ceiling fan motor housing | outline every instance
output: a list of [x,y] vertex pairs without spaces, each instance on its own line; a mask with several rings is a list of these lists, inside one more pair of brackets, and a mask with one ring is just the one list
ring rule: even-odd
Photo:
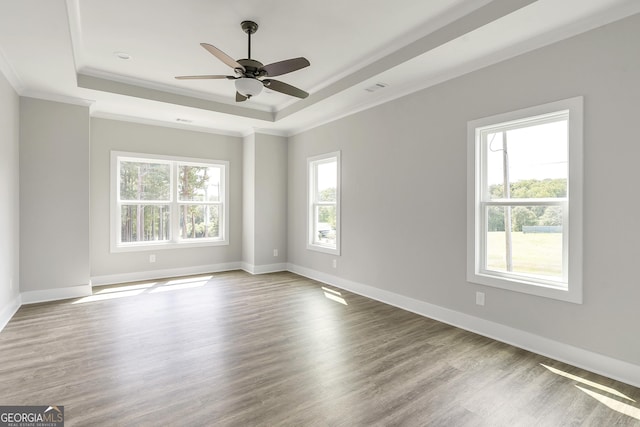
[[236,61],[246,69],[243,73],[240,68],[240,74],[242,74],[246,77],[260,77],[265,75],[266,73],[263,69],[262,71],[263,64],[257,60],[249,59],[241,59]]

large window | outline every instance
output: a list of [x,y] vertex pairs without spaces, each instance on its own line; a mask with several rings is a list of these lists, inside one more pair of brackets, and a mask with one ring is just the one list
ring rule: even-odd
[[308,241],[307,248],[338,255],[340,254],[340,152],[335,152],[308,159]]
[[226,197],[227,189],[228,163],[224,162],[193,159],[181,159],[143,154],[112,152],[112,250],[114,251],[183,246],[228,244],[227,209]]
[[566,100],[475,121],[469,123],[469,232],[468,281],[578,303],[582,301],[582,243],[582,97]]

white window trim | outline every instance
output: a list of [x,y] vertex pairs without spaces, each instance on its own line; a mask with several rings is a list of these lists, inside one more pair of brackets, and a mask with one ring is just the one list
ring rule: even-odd
[[[583,97],[576,97],[479,119],[468,122],[467,179],[467,281],[474,283],[580,304],[583,298],[583,268],[582,263],[583,243]],[[569,114],[569,133],[568,156],[569,163],[568,180],[569,212],[565,222],[567,230],[568,242],[564,247],[568,252],[567,260],[568,264],[566,282],[566,287],[560,287],[541,281],[535,281],[511,277],[502,277],[494,272],[487,274],[481,271],[480,247],[484,238],[479,216],[482,155],[479,135],[482,128],[557,112],[567,110]]]
[[[307,249],[340,256],[341,238],[341,209],[340,205],[341,183],[341,152],[338,151],[307,158]],[[336,207],[336,248],[315,243],[313,237],[314,229],[313,225],[314,219],[314,200],[312,195],[315,187],[315,183],[311,176],[311,172],[314,163],[317,163],[323,160],[327,160],[335,158],[337,162]]]
[[[110,178],[110,253],[143,251],[229,245],[229,165],[228,161],[139,153],[116,151],[111,151]],[[119,243],[120,213],[118,202],[119,175],[118,167],[118,158],[126,158],[171,163],[171,193],[170,197],[172,237],[170,241],[151,242]],[[222,221],[221,239],[179,239],[179,234],[177,206],[183,203],[178,201],[175,185],[177,174],[177,165],[179,161],[202,166],[217,166],[223,168],[221,191],[223,209],[221,213]]]

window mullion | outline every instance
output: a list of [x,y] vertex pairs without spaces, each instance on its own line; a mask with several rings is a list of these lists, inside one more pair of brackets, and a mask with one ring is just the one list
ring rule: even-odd
[[178,170],[179,166],[177,161],[172,163],[171,186],[171,221],[170,240],[175,243],[180,242],[180,201],[178,191],[178,185],[179,177]]
[[487,206],[562,206],[569,201],[565,198],[513,198],[509,199],[501,199],[483,200],[480,202]]

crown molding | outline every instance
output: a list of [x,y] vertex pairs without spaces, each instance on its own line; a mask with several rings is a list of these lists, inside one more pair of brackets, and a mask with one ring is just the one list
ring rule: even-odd
[[244,137],[246,133],[240,132],[206,127],[176,122],[165,121],[118,114],[98,111],[90,113],[92,118],[97,118],[135,123],[147,125],[171,128],[190,131],[236,137]]
[[24,85],[22,81],[8,60],[1,47],[0,48],[0,73],[2,73],[9,83],[18,94],[18,95],[22,95],[24,91]]
[[33,98],[42,100],[62,103],[81,106],[85,107],[89,107],[96,101],[87,99],[58,94],[28,89],[24,89],[19,96]]

